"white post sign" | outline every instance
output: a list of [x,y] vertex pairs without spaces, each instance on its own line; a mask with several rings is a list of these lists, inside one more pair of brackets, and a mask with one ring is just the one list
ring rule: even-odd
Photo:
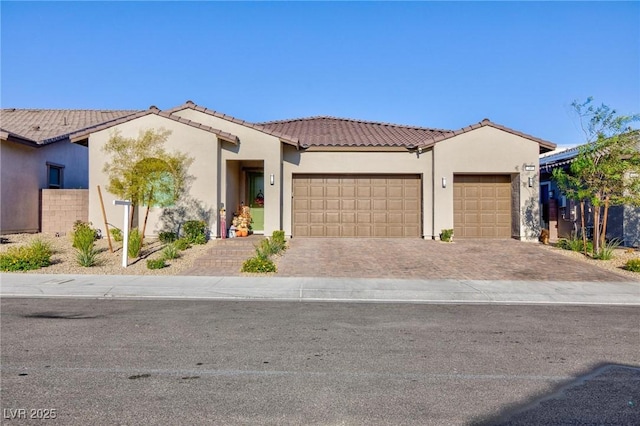
[[125,269],[128,265],[128,248],[129,226],[129,219],[130,213],[131,201],[125,200],[114,200],[113,203],[115,205],[121,205],[125,206],[124,213],[124,224],[123,228],[124,232],[123,239],[123,246],[122,265]]

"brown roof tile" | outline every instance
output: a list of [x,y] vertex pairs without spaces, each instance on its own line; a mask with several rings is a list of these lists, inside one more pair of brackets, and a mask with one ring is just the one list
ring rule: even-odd
[[426,140],[447,135],[452,132],[446,130],[351,119],[338,118],[329,116],[319,116],[314,117],[258,123],[265,128],[298,138],[302,147],[321,147],[396,147],[415,148],[421,145]]
[[29,141],[40,146],[65,139],[72,133],[100,124],[134,114],[137,110],[67,110],[2,108],[0,115],[0,126],[7,136],[12,136],[25,141]]

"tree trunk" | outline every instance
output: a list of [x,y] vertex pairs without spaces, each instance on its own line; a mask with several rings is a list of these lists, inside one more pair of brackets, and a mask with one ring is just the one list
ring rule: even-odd
[[593,206],[594,209],[593,214],[593,254],[595,255],[599,254],[600,250],[600,206]]
[[135,209],[136,205],[132,203],[130,213],[130,219],[129,230],[133,229],[133,225]]
[[583,198],[580,202],[581,218],[581,232],[583,243],[583,248],[585,256],[587,256],[587,241],[585,225],[585,201]]
[[607,197],[605,197],[604,207],[601,236],[600,245],[601,247],[605,247],[606,232],[607,228],[608,217],[608,213],[610,198],[608,195]]
[[145,216],[143,224],[141,239],[142,243],[144,241],[144,237],[146,229],[147,221],[151,203],[152,203],[153,191],[151,191],[147,205]]

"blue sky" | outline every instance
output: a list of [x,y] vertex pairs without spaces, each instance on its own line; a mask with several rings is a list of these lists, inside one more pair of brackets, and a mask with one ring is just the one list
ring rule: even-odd
[[164,110],[193,99],[197,104],[253,122],[319,115],[325,115],[449,129],[457,129],[487,119],[561,145],[585,142],[570,103],[591,96],[623,113],[640,112],[640,2],[118,2],[1,2],[1,107],[87,109],[145,109],[154,104]]

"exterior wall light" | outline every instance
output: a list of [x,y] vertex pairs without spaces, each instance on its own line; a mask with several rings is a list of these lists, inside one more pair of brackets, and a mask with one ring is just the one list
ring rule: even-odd
[[275,177],[274,174],[270,174],[270,185],[274,185],[275,181]]
[[447,182],[446,177],[442,177],[442,188],[446,188],[447,184]]
[[529,187],[533,187],[534,185],[534,178],[532,177],[528,177],[528,185]]

